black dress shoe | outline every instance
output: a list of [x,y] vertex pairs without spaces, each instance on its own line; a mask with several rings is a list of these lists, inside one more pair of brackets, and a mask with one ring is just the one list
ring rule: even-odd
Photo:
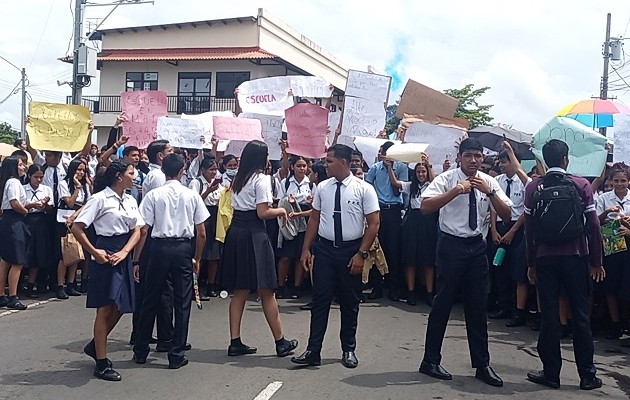
[[244,344],[241,343],[240,345],[230,345],[228,348],[228,356],[232,357],[233,356],[238,356],[243,355],[254,354],[257,352],[257,348],[248,346]]
[[452,375],[447,371],[439,364],[435,364],[424,361],[422,361],[419,370],[419,372],[441,380],[452,380]]
[[383,297],[383,293],[382,289],[373,289],[371,293],[368,296],[368,300],[375,300],[379,299]]
[[117,372],[110,367],[112,366],[109,366],[103,370],[99,370],[99,368],[95,367],[93,374],[96,377],[103,380],[110,381],[121,381],[121,375]]
[[17,310],[26,310],[27,308],[27,306],[20,302],[19,299],[15,298],[8,302],[6,306],[8,309]]
[[76,296],[81,296],[81,293],[75,289],[75,284],[73,283],[69,283],[65,289],[66,294],[69,296],[78,297]]
[[580,380],[580,389],[585,390],[593,390],[602,387],[602,383],[601,379],[596,377],[591,377],[593,378],[584,378]]
[[434,298],[434,294],[432,293],[427,293],[426,296],[426,303],[429,307],[433,307]]
[[504,325],[507,327],[517,327],[526,325],[526,318],[525,318],[521,316],[515,316],[509,321]]
[[553,380],[546,377],[543,370],[538,371],[531,371],[527,373],[527,380],[528,380],[534,383],[549,387],[557,390],[560,386],[559,380]]
[[313,308],[313,304],[314,303],[310,302],[301,306],[300,305],[300,310],[312,310]]
[[503,387],[503,382],[501,378],[496,374],[490,366],[487,366],[482,368],[477,368],[475,378],[476,378],[492,386],[499,387]]
[[184,355],[181,360],[174,362],[170,362],[169,360],[169,364],[168,368],[171,369],[178,369],[182,367],[187,365],[189,361],[188,360]]
[[207,295],[201,295],[200,298],[201,301],[207,301],[211,300],[211,297]]
[[[173,343],[171,342],[158,342],[158,343],[155,350],[157,352],[169,352],[173,347]],[[188,351],[192,349],[192,345],[190,343],[186,343],[184,350]]]
[[495,313],[490,313],[488,316],[489,319],[508,319],[512,317],[512,313],[508,310],[501,310]]
[[349,351],[347,352],[343,352],[341,361],[342,365],[346,367],[347,368],[356,368],[358,365],[358,360],[356,356],[354,351]]
[[291,358],[291,362],[296,363],[294,364],[313,366],[317,366],[321,365],[321,358],[320,354],[307,350],[299,356]]
[[298,345],[298,341],[294,339],[292,340],[286,340],[285,338],[284,342],[279,345],[276,345],[276,352],[278,357],[285,357],[294,353],[292,351],[296,349]]
[[9,302],[9,300],[8,296],[1,296],[0,299],[0,307],[6,307]]
[[415,291],[409,291],[407,295],[407,304],[411,306],[416,306],[417,304],[416,294]]
[[184,348],[185,351],[188,351],[192,349],[192,345],[190,343],[186,343],[185,347]]
[[133,358],[132,356],[132,361],[136,363],[137,364],[146,364],[147,361],[147,357],[145,356],[141,356],[137,354],[134,353]]
[[69,297],[65,290],[62,287],[57,290],[56,295],[57,299],[65,300],[69,298]]

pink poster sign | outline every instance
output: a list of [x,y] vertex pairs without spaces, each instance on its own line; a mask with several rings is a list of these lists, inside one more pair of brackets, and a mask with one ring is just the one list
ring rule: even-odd
[[149,143],[156,139],[157,126],[157,122],[159,118],[167,115],[167,94],[163,91],[129,91],[121,93],[121,107],[127,121],[123,124],[123,131],[126,136],[129,136],[128,146],[135,146],[141,149],[145,149]]
[[238,141],[263,140],[262,133],[262,126],[260,120],[256,119],[240,118],[231,117],[213,116],[213,126],[214,136],[218,139],[224,139]]
[[285,120],[287,128],[288,153],[309,158],[322,158],[326,156],[326,142],[328,126],[328,110],[318,105],[307,103],[299,103],[285,110]]

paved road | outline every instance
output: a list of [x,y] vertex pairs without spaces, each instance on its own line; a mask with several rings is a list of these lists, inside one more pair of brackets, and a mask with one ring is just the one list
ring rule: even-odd
[[[338,339],[339,313],[336,307],[331,313],[331,320],[322,355],[323,366],[310,369],[297,369],[287,360],[274,357],[274,345],[259,304],[254,301],[248,303],[244,323],[244,341],[259,348],[258,355],[235,358],[227,357],[227,300],[216,299],[206,304],[202,312],[193,307],[189,340],[195,348],[187,353],[191,364],[179,370],[168,370],[164,353],[152,353],[146,366],[138,366],[130,361],[132,353],[127,343],[130,332],[131,316],[125,316],[112,334],[109,356],[124,379],[118,383],[109,383],[92,378],[93,361],[82,354],[82,347],[91,337],[93,311],[84,309],[85,298],[74,298],[66,301],[54,301],[17,313],[0,313],[0,399],[31,399],[62,400],[99,398],[137,400],[152,399],[260,399],[282,400],[309,399],[489,399],[509,397],[513,399],[555,399],[561,396],[573,399],[625,399],[630,397],[630,380],[629,351],[603,339],[596,343],[596,361],[605,387],[589,393],[580,391],[571,345],[567,341],[563,346],[564,368],[562,372],[562,389],[557,391],[531,384],[524,379],[526,371],[540,367],[535,348],[535,333],[527,329],[508,330],[499,322],[490,322],[492,364],[505,382],[504,388],[492,388],[474,379],[470,364],[461,308],[455,308],[445,343],[443,365],[455,376],[451,382],[436,381],[416,372],[422,352],[428,310],[427,306],[409,307],[402,303],[365,304],[361,309],[358,343],[359,368],[351,371],[339,364],[340,353]],[[305,350],[310,314],[299,310],[300,301],[282,300],[280,304],[287,337],[300,339],[299,351]]]

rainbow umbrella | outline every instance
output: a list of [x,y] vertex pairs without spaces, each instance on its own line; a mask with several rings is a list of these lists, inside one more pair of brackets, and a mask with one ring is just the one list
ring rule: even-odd
[[568,105],[558,112],[557,116],[562,116],[570,118],[592,128],[602,128],[614,126],[613,114],[630,114],[630,109],[622,103],[610,100],[593,99],[584,100],[574,103]]

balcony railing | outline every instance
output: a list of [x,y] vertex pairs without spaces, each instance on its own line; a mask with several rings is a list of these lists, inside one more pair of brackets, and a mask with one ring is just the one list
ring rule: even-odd
[[[233,111],[235,107],[235,99],[231,98],[221,98],[213,96],[168,96],[168,112],[179,114],[197,114],[212,111],[224,111],[228,110]],[[81,104],[89,109],[94,113],[121,113],[120,96],[114,95],[105,95],[103,96],[83,96]],[[67,104],[71,104],[71,98],[69,95],[66,100]]]

